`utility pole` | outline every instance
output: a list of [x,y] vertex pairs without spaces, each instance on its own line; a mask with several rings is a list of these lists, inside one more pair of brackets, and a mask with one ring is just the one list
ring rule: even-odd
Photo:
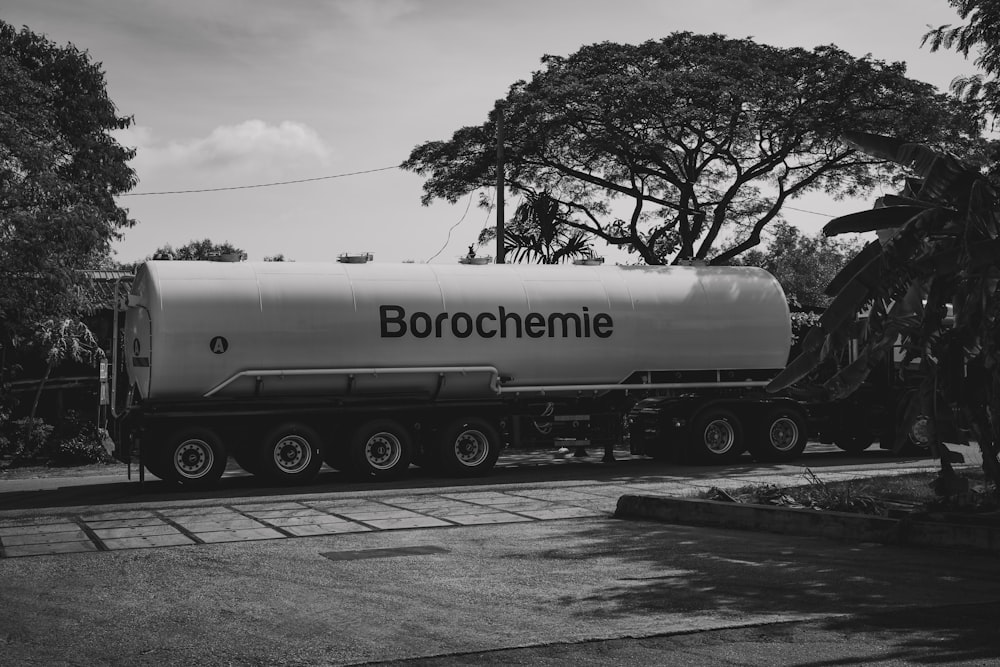
[[497,214],[496,235],[497,247],[495,264],[501,264],[505,263],[504,250],[504,191],[505,187],[504,156],[503,144],[504,140],[504,106],[503,101],[498,101],[496,116],[496,206]]

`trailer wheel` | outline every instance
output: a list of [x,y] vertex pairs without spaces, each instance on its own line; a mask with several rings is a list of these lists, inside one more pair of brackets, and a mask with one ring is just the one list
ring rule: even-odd
[[324,443],[323,454],[323,461],[331,468],[338,471],[347,471],[350,467],[350,455],[341,442],[332,442],[328,441]]
[[844,412],[838,415],[841,421],[833,439],[835,445],[844,452],[856,454],[866,450],[873,444],[875,437],[865,420],[851,421],[848,413]]
[[736,415],[729,410],[718,408],[709,408],[696,417],[692,425],[691,437],[689,443],[689,451],[693,459],[699,462],[716,464],[730,462],[738,458],[743,452],[745,448],[742,425]]
[[799,411],[789,408],[777,408],[767,413],[759,424],[757,436],[749,446],[755,460],[769,462],[783,462],[792,461],[802,454],[807,443],[807,432],[804,418]]
[[363,423],[354,430],[350,443],[350,458],[353,470],[357,474],[363,477],[371,477],[379,479],[394,479],[405,473],[410,463],[412,450],[410,437],[406,429],[396,421],[379,419]]
[[501,443],[498,431],[488,421],[478,418],[469,418],[453,421],[441,430],[438,453],[441,466],[448,473],[461,476],[474,476],[488,473],[495,465],[500,453]]
[[254,475],[259,475],[261,471],[259,464],[259,458],[254,450],[249,446],[241,446],[233,452],[233,457],[238,465],[245,471]]
[[164,456],[157,456],[151,453],[143,452],[142,457],[142,464],[148,472],[167,483],[175,483],[177,479],[176,475],[172,475],[168,466],[169,462]]
[[277,426],[264,437],[259,450],[259,468],[262,475],[275,482],[285,484],[300,483],[308,481],[315,477],[323,463],[321,438],[317,432],[304,424],[294,423],[288,423]]
[[838,448],[845,452],[852,454],[858,454],[868,449],[873,444],[874,440],[872,433],[865,432],[863,433],[851,433],[838,435],[834,443]]
[[162,442],[163,470],[173,481],[177,481],[187,487],[200,489],[209,488],[215,485],[225,470],[227,463],[226,451],[218,435],[211,429],[200,427],[180,429],[167,436]]

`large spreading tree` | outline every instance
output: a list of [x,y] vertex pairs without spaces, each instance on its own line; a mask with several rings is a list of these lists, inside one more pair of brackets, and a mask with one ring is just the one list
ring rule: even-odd
[[134,152],[119,145],[110,132],[129,126],[132,120],[119,114],[108,95],[101,65],[73,45],[59,46],[26,28],[18,30],[0,20],[0,344],[8,346],[15,340],[37,334],[53,323],[76,317],[86,305],[85,274],[80,270],[99,265],[109,256],[111,242],[120,237],[121,231],[135,224],[114,198],[136,186],[136,176],[128,164]]
[[993,0],[948,0],[966,23],[955,25],[944,25],[929,31],[923,38],[923,43],[935,51],[941,48],[954,49],[964,56],[975,55],[975,63],[985,73],[956,77],[951,84],[952,92],[963,99],[980,103],[985,111],[996,117],[1000,116],[1000,30],[1000,4]]
[[783,205],[790,199],[817,189],[840,197],[866,194],[879,180],[899,173],[884,160],[862,153],[840,139],[847,129],[887,134],[943,146],[960,145],[978,135],[979,119],[967,105],[937,93],[932,86],[907,78],[904,64],[854,57],[834,46],[787,49],[758,44],[751,40],[682,32],[638,45],[603,43],[587,46],[567,57],[546,56],[530,81],[517,81],[483,124],[461,128],[448,141],[430,141],[415,147],[402,166],[425,177],[423,203],[439,198],[452,202],[496,183],[495,144],[497,114],[503,113],[506,184],[513,193],[535,200],[543,197],[557,204],[559,224],[632,251],[650,265],[690,258],[723,263],[760,243],[762,229],[778,218]]

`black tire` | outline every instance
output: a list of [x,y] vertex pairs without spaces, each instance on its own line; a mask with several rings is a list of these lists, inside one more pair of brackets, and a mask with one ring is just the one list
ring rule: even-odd
[[801,412],[792,408],[780,407],[767,412],[760,422],[756,436],[749,446],[755,460],[765,462],[787,462],[797,459],[805,449],[807,442],[807,432],[805,419]]
[[170,481],[176,481],[188,488],[205,489],[213,487],[219,480],[226,468],[227,458],[225,447],[216,432],[211,429],[202,427],[180,428],[163,439],[158,454],[159,459],[154,466],[161,466],[164,473],[170,477]]
[[372,478],[385,480],[398,478],[404,474],[409,466],[412,454],[411,438],[406,429],[395,420],[378,419],[363,423],[354,429],[350,438],[349,449],[350,461],[352,472],[361,478]]
[[322,454],[323,446],[321,437],[314,429],[303,424],[291,422],[280,425],[270,430],[263,438],[258,449],[258,464],[261,476],[280,484],[295,484],[307,482],[315,478],[323,462]]
[[159,455],[151,448],[144,447],[142,454],[142,464],[148,472],[167,483],[177,483],[177,478],[171,472],[167,465],[167,460],[165,456]]
[[342,443],[337,442],[333,443],[328,441],[324,443],[323,456],[323,461],[331,468],[338,471],[346,471],[350,469],[350,454],[344,447]]
[[688,452],[693,461],[702,463],[715,464],[729,463],[737,459],[745,450],[742,424],[733,412],[720,408],[708,408],[697,415],[692,424],[688,446]]
[[841,434],[837,436],[834,443],[838,448],[847,453],[856,454],[860,453],[868,449],[874,443],[874,436],[866,432],[864,433],[849,433]]
[[498,431],[492,424],[481,418],[472,417],[453,421],[441,429],[438,440],[437,458],[443,471],[451,475],[469,477],[487,474],[495,466],[502,447],[501,439]]
[[233,457],[237,464],[245,471],[254,475],[260,475],[259,454],[248,444],[244,444],[233,453]]

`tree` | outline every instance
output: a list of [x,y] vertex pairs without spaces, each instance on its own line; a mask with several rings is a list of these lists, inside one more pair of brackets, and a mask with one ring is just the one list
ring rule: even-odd
[[821,235],[807,236],[795,227],[779,220],[772,229],[774,237],[766,251],[755,249],[748,251],[735,260],[736,264],[763,268],[775,276],[781,285],[791,306],[809,309],[821,309],[829,305],[831,298],[825,293],[825,289],[832,279],[860,249],[859,244],[834,241]]
[[[128,164],[135,152],[119,145],[109,132],[130,126],[131,118],[120,116],[107,94],[102,67],[73,45],[59,46],[25,28],[19,31],[0,20],[0,344],[4,349],[45,329],[45,323],[75,319],[88,308],[87,277],[81,270],[95,265],[110,255],[110,243],[135,223],[113,198],[135,187],[137,177]],[[74,326],[63,331],[81,333]]]
[[[847,128],[890,133],[910,139],[959,145],[978,133],[978,120],[965,105],[934,92],[932,86],[906,78],[904,64],[854,57],[833,46],[785,49],[725,37],[682,32],[636,46],[605,42],[585,47],[569,57],[546,56],[530,81],[517,81],[482,125],[461,128],[447,141],[429,141],[414,148],[402,167],[425,176],[423,204],[439,198],[455,202],[475,189],[491,187],[496,181],[494,136],[499,112],[504,116],[506,184],[515,194],[547,195],[566,210],[565,224],[616,246],[626,247],[651,265],[692,257],[723,263],[759,243],[762,230],[777,217],[786,200],[813,190],[853,196],[867,192],[884,173],[884,161],[860,153],[839,138]],[[721,252],[716,246],[731,237]]]
[[[543,264],[555,264],[581,258],[592,257],[593,253],[587,234],[566,224],[563,208],[560,203],[543,193],[538,195],[528,195],[515,211],[511,221],[505,227],[505,255],[512,262],[532,261]],[[488,227],[480,234],[479,245],[486,245],[496,238],[496,227]]]
[[69,318],[58,320],[50,319],[38,324],[35,340],[44,353],[46,368],[35,392],[29,415],[29,423],[34,420],[41,395],[46,382],[55,368],[68,359],[95,364],[106,355],[90,329],[80,321]]
[[773,392],[789,387],[809,375],[844,341],[857,313],[868,310],[857,359],[812,388],[814,395],[827,399],[845,398],[861,386],[873,368],[900,342],[906,355],[900,368],[919,360],[913,391],[904,408],[900,438],[918,421],[925,423],[932,450],[941,458],[943,482],[956,478],[940,440],[948,421],[966,425],[981,449],[985,474],[997,490],[1000,479],[1000,372],[1000,199],[996,188],[981,169],[920,144],[864,133],[850,133],[849,139],[867,152],[912,169],[917,177],[908,179],[902,193],[879,198],[874,209],[834,219],[823,228],[826,234],[879,231],[881,240],[870,243],[836,276],[828,289],[837,296],[802,343],[802,352],[767,388]]
[[152,259],[194,260],[209,261],[216,261],[225,258],[231,258],[246,259],[246,252],[234,246],[228,241],[218,244],[213,243],[209,238],[200,240],[194,240],[176,249],[172,248],[169,244],[158,248],[154,253]]
[[960,18],[968,23],[958,26],[944,25],[929,31],[923,36],[922,45],[929,44],[932,51],[936,51],[940,48],[954,49],[966,57],[974,50],[978,53],[974,63],[987,73],[955,78],[951,84],[951,91],[963,99],[975,101],[981,104],[984,110],[995,117],[1000,116],[1000,83],[997,79],[1000,74],[1000,5],[993,0],[948,0],[958,11]]

